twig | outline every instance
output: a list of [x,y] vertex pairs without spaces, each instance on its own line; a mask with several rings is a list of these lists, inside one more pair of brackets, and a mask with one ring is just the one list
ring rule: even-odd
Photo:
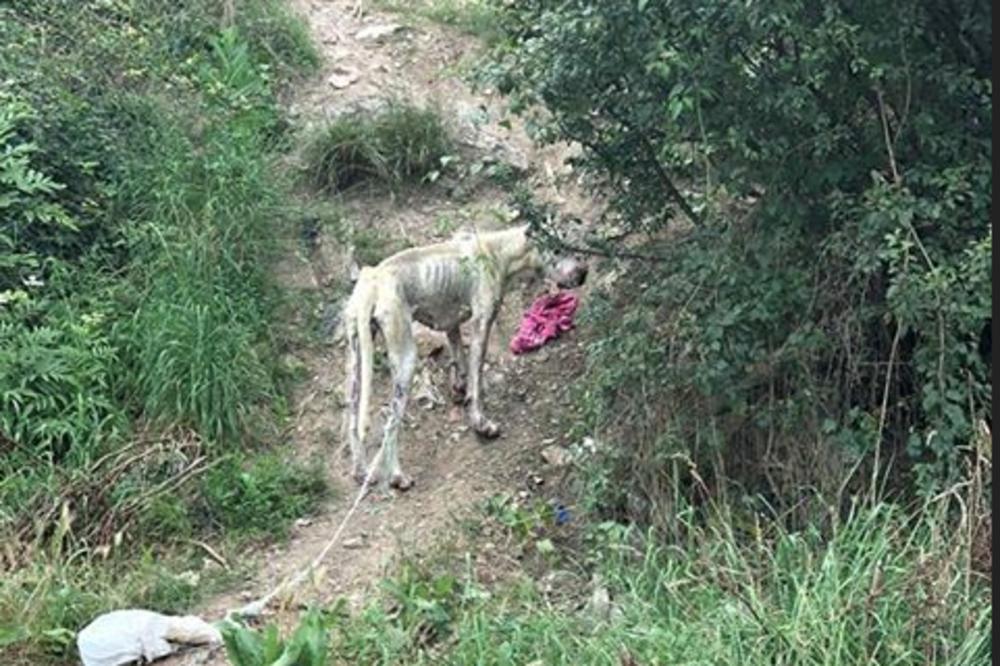
[[886,422],[890,389],[895,359],[902,332],[902,325],[897,321],[896,331],[892,342],[884,386],[880,411],[879,422],[875,443],[874,468],[873,466],[871,491],[873,502],[875,499],[876,483],[880,462],[882,439]]
[[279,594],[293,589],[302,583],[310,573],[320,565],[331,549],[338,541],[348,523],[372,485],[374,472],[381,463],[384,451],[381,447],[370,463],[360,489],[354,501],[329,540],[311,562],[290,578],[285,578],[265,595],[237,609],[230,609],[226,614],[227,619],[245,619],[258,617]]
[[224,0],[222,9],[221,28],[226,29],[232,26],[235,19],[235,0]]
[[894,152],[893,143],[890,133],[883,95],[881,88],[876,88],[875,92],[876,94],[885,143],[894,184],[898,186],[903,182],[897,166]]
[[[585,247],[567,242],[554,233],[543,230],[548,240],[557,244],[560,249],[567,250],[571,252],[614,259],[632,259],[651,262],[662,262],[671,259],[670,254],[650,254],[626,251],[610,250],[603,250],[591,247]],[[702,233],[691,233],[681,238],[672,242],[672,248],[706,236]]]
[[219,564],[228,571],[230,568],[227,561],[214,549],[206,543],[202,541],[193,539],[186,539],[185,541],[200,548],[205,551],[208,556]]

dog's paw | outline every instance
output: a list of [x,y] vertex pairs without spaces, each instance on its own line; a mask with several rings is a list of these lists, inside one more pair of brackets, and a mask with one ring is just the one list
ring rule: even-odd
[[490,420],[486,419],[482,419],[474,428],[477,434],[486,439],[493,439],[499,436],[501,432],[501,428],[497,424]]
[[406,491],[412,488],[414,484],[413,479],[407,475],[397,471],[392,477],[390,484],[391,487],[401,491]]

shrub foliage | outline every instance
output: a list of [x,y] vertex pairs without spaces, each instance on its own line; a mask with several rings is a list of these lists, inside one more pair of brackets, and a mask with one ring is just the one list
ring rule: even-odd
[[[32,573],[43,554],[65,578],[81,577],[94,553],[130,555],[147,546],[145,538],[189,537],[193,527],[278,531],[311,506],[322,489],[321,479],[273,455],[228,453],[263,439],[282,404],[271,320],[277,296],[267,277],[279,221],[288,216],[288,187],[271,162],[287,140],[277,95],[293,73],[307,71],[319,62],[304,27],[278,0],[157,2],[150,0],[16,1],[0,5],[0,532],[8,546],[0,556],[0,569],[11,582],[0,590],[0,647],[24,651],[29,662],[38,663],[37,649],[59,637],[56,653],[71,649],[73,632],[106,604],[126,602],[105,576],[78,613],[50,613],[69,588],[49,585]],[[248,525],[242,518],[252,505],[270,521]]]
[[[594,239],[596,250],[613,255],[642,248],[653,260],[632,262],[619,285],[591,308],[602,336],[593,346],[585,393],[592,424],[622,434],[615,472],[637,480],[646,512],[671,493],[673,455],[692,448],[696,464],[716,463],[753,488],[797,503],[799,489],[812,487],[833,494],[850,464],[860,459],[934,488],[957,477],[972,431],[991,408],[989,345],[991,318],[991,7],[984,2],[826,3],[738,3],[689,0],[496,2],[503,34],[484,75],[530,117],[541,140],[577,142],[584,149],[574,165],[607,192],[613,240]],[[620,316],[624,299],[636,306]]]

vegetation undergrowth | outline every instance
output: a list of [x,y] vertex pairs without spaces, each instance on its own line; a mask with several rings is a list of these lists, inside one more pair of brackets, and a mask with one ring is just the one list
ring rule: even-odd
[[0,642],[3,663],[38,663],[70,656],[74,632],[101,610],[133,604],[164,610],[182,610],[207,586],[172,587],[176,570],[198,573],[203,554],[196,537],[225,530],[227,538],[244,539],[282,533],[291,520],[312,508],[326,490],[318,468],[291,462],[278,453],[285,384],[273,319],[282,296],[270,282],[269,269],[283,223],[296,215],[288,181],[273,164],[290,140],[276,97],[295,76],[314,70],[319,60],[303,24],[278,0],[220,3],[201,0],[175,4],[136,0],[8,4],[0,9],[0,270],[0,523],[3,537]]
[[[751,532],[733,529],[742,520],[723,506],[706,513],[689,506],[677,514],[679,538],[666,544],[661,535],[613,522],[580,524],[594,516],[585,513],[560,526],[554,511],[500,501],[482,519],[490,534],[400,565],[376,598],[352,616],[341,602],[321,613],[313,609],[289,643],[302,642],[306,632],[327,647],[322,660],[295,663],[438,664],[734,664],[986,664],[992,655],[990,589],[969,566],[971,540],[953,533],[946,502],[926,505],[917,513],[864,499],[825,531],[817,527],[791,532],[778,520],[758,516]],[[274,627],[263,632],[240,628],[245,643],[279,643]],[[500,582],[483,581],[483,572],[495,572],[517,551],[521,560]],[[254,666],[270,662],[241,659],[230,644],[232,663]]]
[[[235,663],[655,664],[660,663],[862,664],[981,664],[991,657],[991,250],[990,9],[983,3],[828,4],[497,0],[489,3],[494,55],[482,76],[528,116],[539,140],[579,143],[574,169],[610,205],[584,248],[616,262],[587,303],[589,370],[577,388],[583,418],[571,424],[582,441],[572,511],[500,500],[489,505],[481,533],[438,558],[405,562],[361,613],[313,610],[287,642],[274,630],[229,629],[226,644]],[[0,88],[0,466],[0,520],[5,531],[0,636],[5,663],[67,658],[75,629],[100,610],[128,603],[172,611],[191,604],[208,575],[196,537],[205,530],[269,533],[312,505],[323,483],[265,448],[283,404],[276,344],[268,327],[277,298],[265,275],[275,221],[287,217],[286,184],[268,163],[287,138],[274,98],[278,84],[316,60],[302,31],[274,0],[168,7],[146,0],[9,4],[0,10],[0,66],[16,74]],[[392,104],[383,113],[344,116],[316,134],[306,149],[306,179],[328,193],[368,180],[395,186],[447,167],[448,138],[436,114]],[[560,219],[542,203],[521,200],[522,212],[543,235],[560,235]],[[428,1],[431,9],[479,5]],[[144,547],[147,533],[169,545]]]
[[[480,75],[485,83],[507,95],[541,142],[571,141],[583,147],[572,166],[608,204],[603,219],[591,221],[589,237],[568,243],[608,258],[613,279],[594,292],[586,313],[597,338],[590,346],[589,374],[578,384],[585,415],[579,433],[618,443],[605,462],[603,504],[610,514],[656,523],[668,530],[678,495],[697,498],[698,480],[671,467],[679,457],[691,460],[718,496],[758,497],[808,523],[842,492],[843,470],[857,469],[848,486],[855,493],[872,478],[885,479],[888,493],[933,495],[953,486],[976,451],[970,442],[990,417],[992,304],[990,7],[965,0],[946,13],[936,3],[914,0],[900,8],[835,2],[817,11],[794,1],[742,6],[724,2],[505,2],[493,2],[501,35]],[[558,238],[570,228],[542,201],[524,207],[541,234]]]
[[307,139],[303,154],[303,177],[308,185],[320,191],[334,193],[365,182],[383,183],[393,187],[423,180],[434,181],[452,157],[453,140],[439,110],[431,107],[422,108],[400,100],[388,100],[374,111],[359,110],[343,113],[313,132]]
[[407,16],[412,16],[455,28],[463,32],[477,37],[488,45],[499,37],[494,9],[490,3],[483,0],[375,0],[376,6]]
[[[331,618],[333,655],[348,663],[565,664],[575,663],[979,664],[991,657],[991,348],[991,89],[989,6],[972,1],[942,7],[917,0],[900,9],[832,2],[820,10],[797,3],[539,1],[490,3],[499,35],[482,80],[508,96],[542,142],[570,141],[582,146],[573,168],[609,205],[579,247],[612,260],[604,285],[588,303],[589,370],[577,386],[583,417],[572,425],[590,453],[580,461],[578,520],[597,521],[576,549],[537,529],[547,514],[500,513],[523,542],[516,552],[542,558],[553,574],[563,567],[585,592],[568,605],[554,601],[543,576],[487,590],[470,564],[472,548],[438,567],[424,562],[404,564],[379,601],[357,615]],[[557,213],[543,203],[520,200],[521,213],[557,245],[571,246]]]

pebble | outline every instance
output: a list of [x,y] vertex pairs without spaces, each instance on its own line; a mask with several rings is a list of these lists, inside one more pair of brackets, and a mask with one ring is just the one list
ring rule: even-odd
[[394,23],[380,24],[367,26],[358,31],[355,35],[356,39],[363,41],[375,41],[391,35],[403,29],[402,25]]

